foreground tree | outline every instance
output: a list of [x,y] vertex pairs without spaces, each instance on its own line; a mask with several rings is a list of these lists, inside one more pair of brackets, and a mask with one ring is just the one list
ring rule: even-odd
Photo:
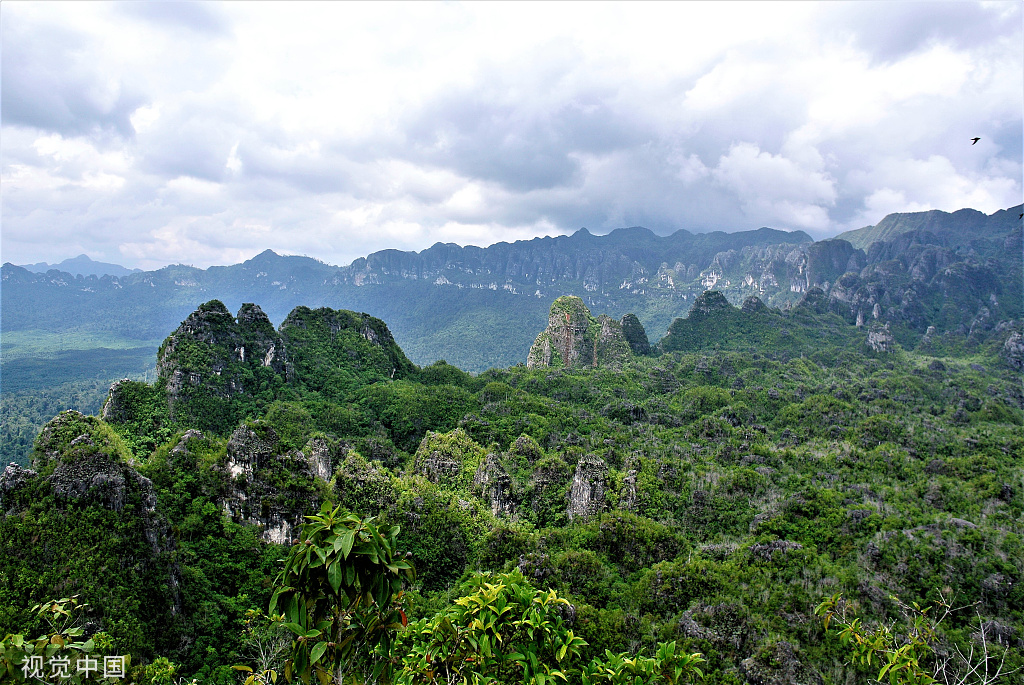
[[284,676],[289,682],[296,677],[307,685],[314,676],[322,685],[333,682],[343,683],[358,677],[360,682],[389,682],[394,665],[391,655],[395,632],[408,623],[402,607],[402,582],[414,579],[414,569],[410,562],[395,555],[395,542],[400,528],[394,526],[382,534],[371,517],[364,519],[326,501],[302,528],[298,543],[291,548],[283,569],[276,579],[276,589],[270,603],[270,613],[281,612],[285,626],[293,635],[289,658],[285,661]]

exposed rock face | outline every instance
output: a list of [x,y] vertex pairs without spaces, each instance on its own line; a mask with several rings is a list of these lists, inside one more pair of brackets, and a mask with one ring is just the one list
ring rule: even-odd
[[127,385],[132,382],[127,378],[114,382],[109,389],[108,397],[102,408],[100,417],[105,421],[119,423],[130,419],[131,410],[125,398]]
[[[278,544],[287,544],[294,537],[296,528],[303,522],[302,517],[316,505],[317,497],[313,482],[316,459],[310,461],[302,451],[281,452],[278,435],[270,426],[258,421],[244,424],[233,432],[227,446],[226,460],[222,468],[229,480],[220,504],[235,521],[261,526],[263,540]],[[285,473],[292,484],[288,490],[282,490],[274,484]]]
[[106,455],[105,458],[96,455],[88,459],[60,463],[49,477],[54,492],[69,499],[76,500],[87,499],[111,510],[121,511],[134,494],[147,514],[153,514],[156,506],[156,497],[151,481],[139,474],[129,466]]
[[785,641],[781,641],[760,650],[757,654],[742,661],[739,667],[740,675],[751,685],[823,685],[823,679],[813,668],[801,662],[793,645]]
[[638,494],[636,481],[637,477],[637,470],[631,469],[626,475],[623,480],[623,487],[619,497],[619,508],[625,511],[635,511],[638,499]]
[[[121,511],[128,502],[138,502],[148,522],[155,511],[156,497],[152,482],[138,473],[128,463],[128,453],[109,427],[98,418],[85,416],[76,411],[65,411],[49,422],[40,433],[34,460],[36,468],[45,473],[55,493],[71,500],[86,500],[115,511]],[[157,545],[157,529],[147,529],[147,537],[153,545]],[[11,476],[24,476],[31,472],[23,471]]]
[[741,311],[748,314],[759,313],[768,313],[769,309],[765,303],[757,296],[751,296],[745,299],[741,307]]
[[24,469],[12,462],[5,469],[3,473],[0,473],[0,513],[7,515],[13,514],[13,508],[10,512],[5,505],[5,495],[14,491],[22,487],[39,474],[37,472],[29,469]]
[[550,309],[548,327],[540,333],[532,346],[527,359],[527,368],[559,366],[574,368],[596,368],[600,366],[619,367],[633,353],[620,323],[605,315],[594,318],[580,297],[564,296],[555,300]]
[[324,437],[319,436],[311,438],[302,451],[308,461],[312,474],[317,477],[326,482],[330,480],[332,473],[332,450],[328,440]]
[[129,463],[127,449],[108,425],[97,417],[86,416],[76,411],[64,411],[45,425],[37,440],[33,460],[36,470],[21,469],[14,465],[8,466],[0,477],[0,511],[8,512],[14,506],[19,491],[42,478],[49,482],[49,488],[57,497],[59,507],[99,507],[116,513],[120,525],[131,527],[148,543],[148,549],[135,546],[124,550],[123,555],[113,562],[124,569],[156,566],[166,570],[168,610],[173,614],[180,612],[179,578],[176,565],[168,561],[164,554],[175,547],[173,535],[166,521],[156,511],[157,499],[152,482],[138,473]]
[[[214,300],[201,305],[165,340],[158,354],[158,387],[164,388],[171,417],[212,432],[224,434],[251,412],[252,399],[259,393],[289,383],[329,395],[338,391],[338,379],[382,380],[404,378],[416,370],[397,344],[384,322],[366,314],[323,308],[295,307],[277,331],[257,304],[244,303],[234,318],[220,301]],[[124,380],[112,390],[109,413],[119,417],[121,391],[132,388]]]
[[874,324],[869,331],[867,338],[867,345],[873,351],[879,353],[888,353],[893,352],[896,348],[896,341],[889,329],[889,325],[887,323],[883,325]]
[[492,515],[514,517],[515,511],[515,504],[512,494],[512,478],[505,470],[496,454],[490,452],[477,469],[473,481],[474,488],[490,503]]
[[1020,371],[1024,371],[1024,337],[1020,332],[1015,332],[1008,337],[1003,346],[1002,353],[1009,366],[1015,370]]
[[605,483],[608,473],[608,467],[604,461],[594,455],[588,455],[581,458],[577,464],[570,490],[567,514],[570,520],[578,518],[586,519],[605,510]]

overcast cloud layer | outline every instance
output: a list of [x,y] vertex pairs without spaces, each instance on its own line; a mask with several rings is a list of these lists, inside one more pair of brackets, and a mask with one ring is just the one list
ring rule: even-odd
[[53,262],[79,254],[146,269],[179,262],[203,266],[240,262],[267,248],[341,264],[380,248],[422,249],[438,241],[482,245],[588,229],[599,234],[620,226],[643,225],[658,232],[753,229],[762,226],[805,230],[817,239],[876,222],[889,212],[972,207],[989,213],[1022,202],[1022,112],[1024,101],[1021,4],[940,2],[591,4],[113,3],[2,3],[2,260],[16,263]]

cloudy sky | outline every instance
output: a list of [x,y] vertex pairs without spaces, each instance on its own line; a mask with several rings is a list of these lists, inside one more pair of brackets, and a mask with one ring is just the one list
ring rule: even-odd
[[133,267],[237,263],[267,248],[341,264],[381,248],[422,249],[438,241],[482,245],[588,229],[596,233],[638,224],[662,233],[771,227],[805,230],[817,239],[876,222],[889,212],[971,207],[990,213],[1022,202],[1022,126],[1024,57],[1021,2],[692,3],[613,4],[157,2],[69,3],[4,1],[0,8],[2,27],[1,164],[2,261],[53,263],[80,253]]

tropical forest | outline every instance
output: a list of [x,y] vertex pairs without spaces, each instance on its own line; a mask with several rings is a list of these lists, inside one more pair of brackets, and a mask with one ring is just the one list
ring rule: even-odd
[[269,253],[239,266],[84,277],[4,265],[4,428],[0,507],[0,682],[189,685],[488,683],[796,685],[1024,683],[1024,312],[1019,207],[993,215],[932,212],[889,216],[883,223],[824,242],[773,231],[661,238],[641,229],[492,246],[377,255],[344,269]]

